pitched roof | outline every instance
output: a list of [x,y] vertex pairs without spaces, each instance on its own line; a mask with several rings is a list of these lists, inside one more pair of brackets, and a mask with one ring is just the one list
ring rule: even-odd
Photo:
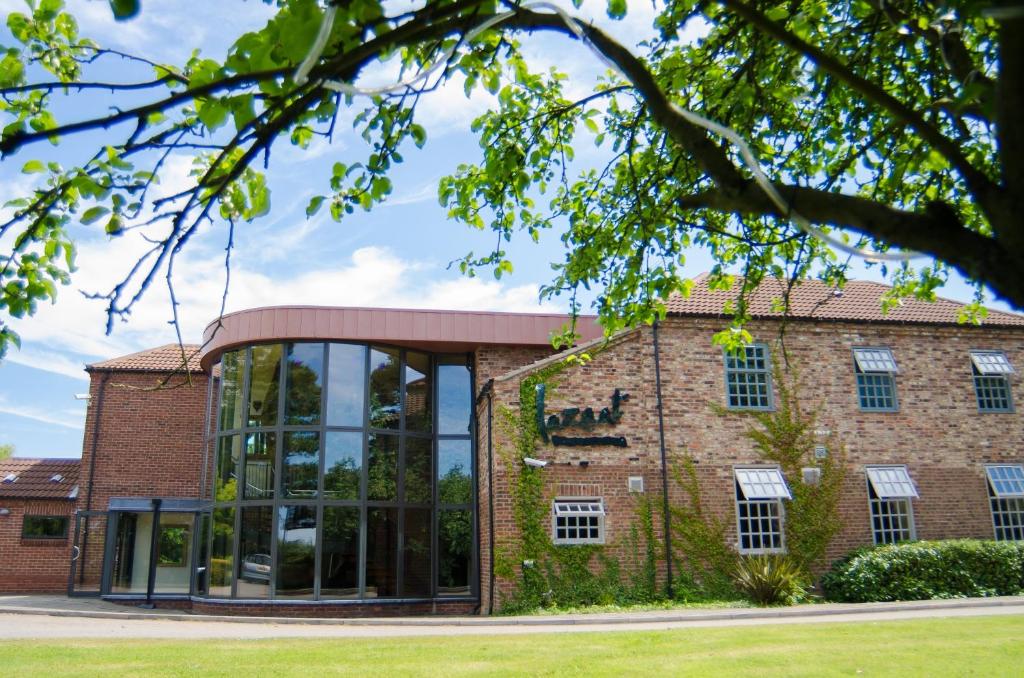
[[79,475],[81,463],[80,459],[45,459],[12,458],[0,461],[0,498],[61,499],[77,499]]
[[[903,299],[897,307],[883,313],[881,298],[892,288],[884,284],[867,281],[848,281],[840,291],[820,280],[804,280],[794,286],[789,298],[789,318],[801,319],[888,323],[955,324],[964,304],[941,298],[931,302],[910,298]],[[702,275],[695,279],[689,298],[674,294],[666,304],[669,315],[688,316],[724,316],[723,307],[726,302],[737,299],[740,289],[738,282],[727,291],[711,291],[708,287],[709,276]],[[766,278],[756,290],[747,297],[749,312],[753,318],[780,318],[784,315],[775,302],[783,297],[785,282],[776,278]],[[990,310],[982,322],[982,326],[1024,326],[1024,315]]]
[[98,370],[105,371],[169,372],[174,371],[180,371],[182,364],[182,348],[188,357],[188,372],[201,372],[198,351],[201,346],[193,344],[180,345],[173,343],[124,356],[89,365],[86,369],[90,371]]

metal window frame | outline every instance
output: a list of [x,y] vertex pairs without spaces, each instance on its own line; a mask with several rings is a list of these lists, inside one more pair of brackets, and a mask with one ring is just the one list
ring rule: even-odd
[[[606,544],[606,511],[603,498],[599,497],[566,497],[556,497],[552,500],[551,519],[551,533],[552,543],[556,545],[573,545]],[[587,537],[558,537],[559,518],[596,517],[598,534],[597,538]],[[580,511],[560,510],[560,506],[568,506],[571,505],[588,506],[588,508]],[[562,529],[580,529],[580,525],[572,526],[565,525]],[[594,528],[588,525],[585,529],[589,530]]]
[[[865,467],[865,476],[879,499],[903,499],[920,498],[906,465],[890,464],[888,465],[869,465]],[[886,471],[902,472],[903,478],[892,480],[876,477],[876,473]],[[908,491],[901,493],[894,493],[887,491],[887,487],[893,484],[907,487]]]
[[1024,471],[1024,466],[1017,464],[993,464],[985,466],[985,480],[993,529],[993,536],[996,541],[1024,541],[1024,494],[998,494],[990,474],[990,469],[1005,467],[1015,467]]
[[[1006,376],[1016,374],[1016,371],[1006,355],[1005,351],[988,349],[971,349],[969,353],[972,365],[978,374],[986,376]],[[993,363],[987,363],[982,359],[987,356],[1002,358],[1001,364],[998,360]],[[996,365],[1001,368],[992,370],[990,365]],[[1004,364],[1006,369],[1001,369]]]
[[[774,402],[771,353],[768,345],[764,343],[752,343],[744,346],[744,362],[749,361],[746,352],[749,349],[761,350],[765,368],[730,367],[730,355],[727,350],[723,349],[723,357],[725,396],[727,409],[736,410],[773,411],[775,407]],[[733,405],[729,378],[731,374],[742,375],[764,375],[766,392],[766,405]]]
[[[986,481],[989,485],[993,496],[1000,498],[1020,498],[1024,497],[1024,465],[1020,464],[987,464],[985,468]],[[1021,486],[1019,490],[1010,492],[1003,492],[996,486],[996,482],[1008,480],[1001,478],[993,478],[992,472],[1002,468],[1017,469],[1022,477],[1009,480],[1020,482]]]
[[[439,365],[462,365],[469,371],[469,388],[473,388],[476,376],[470,355],[466,353],[446,354],[410,349],[379,342],[322,341],[282,341],[254,343],[240,348],[243,379],[241,389],[242,429],[215,430],[215,450],[223,438],[238,434],[241,450],[234,472],[244,485],[245,437],[255,431],[276,433],[273,497],[246,499],[240,487],[233,502],[214,503],[213,510],[227,508],[234,509],[234,526],[230,599],[237,600],[240,567],[241,513],[243,508],[261,506],[272,507],[271,544],[272,569],[268,597],[259,601],[285,601],[298,603],[341,600],[359,602],[414,600],[476,600],[479,596],[479,554],[477,452],[475,435],[476,413],[470,396],[469,427],[464,434],[440,434],[438,430]],[[314,592],[310,601],[294,597],[277,597],[276,590],[278,571],[278,537],[281,508],[295,505],[316,507]],[[359,554],[358,597],[323,597],[321,589],[325,508],[334,506],[358,508],[360,516],[358,542]],[[327,409],[329,397],[330,349],[335,343],[363,347],[363,383],[364,393],[361,424],[354,426],[327,425]],[[288,390],[288,348],[301,343],[322,345],[322,388],[319,423],[315,424],[286,424],[286,398]],[[469,552],[469,593],[438,595],[438,529],[442,510],[468,510],[474,527]],[[371,598],[366,597],[368,513],[374,508],[395,509],[397,536],[395,563],[396,591],[387,597]],[[327,432],[346,431],[362,434],[359,499],[343,500],[323,497],[323,485]],[[277,419],[272,427],[248,427],[249,381],[252,348],[266,345],[281,346]],[[298,431],[318,433],[320,441],[316,497],[285,497],[282,491],[285,434]],[[430,510],[430,585],[427,597],[406,598],[404,589],[405,520],[408,509]],[[370,379],[373,349],[395,352],[399,365],[399,419],[397,428],[377,428],[370,425]],[[440,504],[436,479],[439,443],[443,440],[464,440],[469,442],[473,493],[469,504]],[[386,500],[371,500],[367,497],[369,441],[373,434],[393,435],[397,438],[396,461],[396,495]],[[427,359],[427,373],[430,379],[431,427],[429,431],[406,430],[406,366],[409,353],[423,354]],[[411,438],[430,442],[430,502],[409,502],[405,500],[406,446]],[[207,560],[212,559],[213,520],[211,515],[208,537]],[[215,423],[219,427],[221,387],[216,392],[218,416]],[[217,471],[215,458],[210,487],[215,490]],[[222,594],[209,598],[224,599]]]
[[[736,534],[737,538],[736,547],[738,552],[745,555],[752,555],[786,553],[786,540],[785,523],[786,511],[782,497],[770,498],[749,498],[737,474],[741,471],[776,471],[781,478],[790,500],[792,496],[780,467],[776,466],[739,466],[733,468],[733,473],[735,500]],[[747,548],[743,546],[744,533],[741,527],[744,519],[741,515],[741,508],[745,506],[748,510],[754,506],[774,508],[775,515],[767,519],[778,523],[778,546],[766,548]],[[762,543],[765,534],[772,535],[776,532],[759,532],[755,534],[761,536]],[[749,531],[745,533],[751,538],[755,533]],[[748,514],[747,521],[751,520]]]
[[[884,346],[857,346],[852,348],[855,365],[860,372],[867,374],[899,374],[899,369],[891,348]],[[874,362],[887,362],[891,364],[891,368],[870,367],[864,363],[871,363]],[[862,354],[870,351],[878,352],[886,354],[887,358],[873,358]]]
[[[781,468],[777,466],[759,466],[755,467],[747,466],[745,467],[734,467],[734,478],[746,500],[771,500],[792,499],[792,494]],[[748,491],[752,485],[769,486],[773,488],[780,486],[785,492],[780,494],[778,491],[751,495]],[[773,474],[778,477],[768,479],[767,481],[747,478],[745,473],[766,473]]]
[[[871,531],[873,541],[876,545],[916,540],[916,525],[914,517],[912,498],[917,498],[916,488],[913,496],[888,497],[882,498],[877,493],[877,489],[868,471],[873,468],[907,468],[904,466],[889,465],[866,467],[865,472]],[[903,518],[906,522],[907,527],[896,530],[892,528],[876,528],[876,521],[894,516]],[[906,534],[905,538],[891,539],[885,539],[886,533],[891,535],[897,532],[901,532]],[[883,508],[888,509],[887,513],[882,512]]]
[[[900,407],[896,379],[898,368],[890,348],[882,346],[856,346],[851,349],[853,361],[858,409],[867,412],[898,412]],[[858,351],[887,351],[896,370],[866,370],[862,368],[858,355]],[[886,396],[866,395],[867,388],[883,388],[888,390],[891,395],[892,407],[865,405],[869,399],[878,400]],[[879,382],[875,384],[866,383],[870,380]]]

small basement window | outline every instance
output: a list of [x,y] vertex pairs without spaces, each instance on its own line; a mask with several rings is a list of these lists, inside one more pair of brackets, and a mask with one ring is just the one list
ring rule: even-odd
[[986,467],[987,480],[995,537],[996,541],[1024,541],[1024,465],[992,465]]
[[49,516],[25,515],[23,519],[22,539],[66,539],[68,534],[69,517],[65,516]]
[[886,544],[915,539],[915,532],[911,499],[919,497],[905,466],[875,466],[866,468],[874,544]]
[[979,412],[1011,412],[1013,408],[1009,380],[1009,376],[1016,372],[1003,351],[970,351],[973,379]]
[[781,499],[791,499],[792,495],[779,468],[739,468],[734,470],[735,476],[739,552],[747,554],[782,552],[785,548],[783,528],[784,510]]
[[605,512],[602,499],[556,499],[553,504],[552,519],[553,543],[566,545],[579,544],[603,544],[605,540],[604,524]]
[[853,348],[859,405],[862,410],[879,411],[896,411],[898,407],[894,376],[899,371],[890,348]]

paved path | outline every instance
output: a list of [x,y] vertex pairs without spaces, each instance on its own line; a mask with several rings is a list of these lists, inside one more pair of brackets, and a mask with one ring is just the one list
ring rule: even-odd
[[151,611],[114,605],[96,600],[69,599],[56,596],[0,596],[0,639],[29,638],[107,638],[238,639],[304,637],[380,637],[448,635],[474,635],[657,630],[701,627],[882,621],[906,619],[995,615],[1024,615],[1024,597],[847,605],[829,604],[766,609],[691,609],[607,614],[516,617],[426,617],[387,619],[288,619],[237,617],[215,617],[160,610]]

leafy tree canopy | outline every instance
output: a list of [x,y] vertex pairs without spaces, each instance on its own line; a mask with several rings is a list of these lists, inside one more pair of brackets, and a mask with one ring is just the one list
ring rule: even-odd
[[[504,244],[517,235],[536,239],[557,228],[567,252],[542,294],[575,296],[582,287],[598,289],[597,307],[608,329],[657,318],[666,294],[687,291],[685,251],[705,247],[716,260],[714,281],[727,283],[726,271],[743,271],[746,287],[769,275],[844,281],[850,257],[823,242],[810,228],[872,252],[915,251],[935,258],[882,264],[897,293],[930,297],[953,268],[989,289],[1018,307],[1024,306],[1024,106],[1024,10],[1018,2],[874,0],[717,0],[657,2],[656,37],[636,49],[620,44],[596,27],[553,11],[550,5],[488,0],[439,0],[399,6],[374,0],[339,2],[321,49],[297,76],[324,25],[325,5],[315,0],[275,0],[276,14],[263,29],[239,36],[222,62],[196,52],[185,63],[165,64],[108,50],[83,36],[60,0],[26,0],[27,7],[6,17],[13,43],[0,46],[0,154],[38,179],[35,191],[9,204],[14,213],[0,228],[0,310],[15,317],[29,314],[71,277],[75,248],[66,229],[72,221],[100,226],[113,238],[129,229],[151,229],[152,248],[104,298],[110,322],[128,314],[150,282],[173,273],[174,259],[205,220],[224,220],[231,230],[268,212],[270,191],[262,170],[282,143],[304,148],[318,135],[331,136],[340,109],[356,108],[356,127],[367,145],[311,182],[325,189],[308,204],[307,215],[328,209],[335,220],[386,201],[391,190],[390,172],[409,148],[425,146],[429,131],[417,123],[417,103],[449,78],[463,76],[467,93],[480,87],[496,95],[496,106],[473,123],[482,150],[479,162],[458,167],[438,187],[451,219],[497,234],[494,251],[463,258],[464,273],[490,268],[497,277],[512,269]],[[564,73],[534,71],[520,45],[542,31],[577,43],[581,60],[595,52],[611,66],[600,84],[585,97],[571,97]],[[330,83],[349,83],[380,62],[400,63],[403,79],[441,65],[403,88],[364,97]],[[31,159],[33,146],[88,134],[99,139],[90,158],[75,167]],[[193,184],[180,194],[153,200],[148,193],[171,153],[194,157]],[[151,77],[135,82],[95,82],[88,74],[102,59],[127,58],[150,69]],[[90,95],[106,97],[110,107],[95,117],[57,119],[55,100]],[[605,148],[607,163],[581,169],[570,164],[582,142]],[[128,19],[141,9],[137,0],[110,0],[114,15]],[[17,338],[0,315],[0,350]],[[609,17],[625,16],[626,0],[607,0]],[[702,28],[698,40],[681,39],[686,26]],[[745,319],[742,300],[735,308],[738,325]]]

